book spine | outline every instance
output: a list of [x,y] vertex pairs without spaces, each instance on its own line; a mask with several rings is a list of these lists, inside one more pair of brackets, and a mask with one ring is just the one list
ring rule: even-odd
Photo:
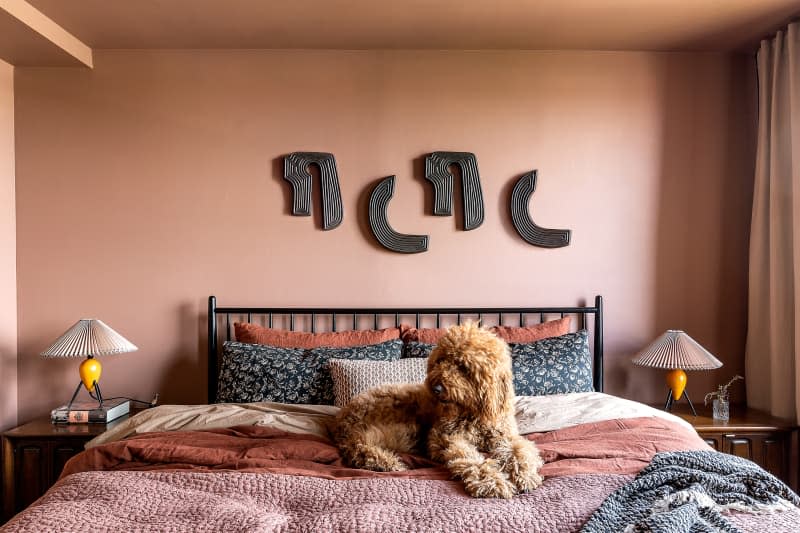
[[115,419],[129,412],[129,405],[121,405],[109,410],[102,409],[82,410],[54,410],[51,414],[51,421],[59,423],[106,423]]
[[52,414],[51,419],[58,422],[69,423],[105,422],[107,421],[107,411],[79,410],[71,410],[69,411],[59,411]]

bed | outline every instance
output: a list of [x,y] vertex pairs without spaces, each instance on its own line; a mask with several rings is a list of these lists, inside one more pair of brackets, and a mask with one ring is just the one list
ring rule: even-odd
[[[648,523],[651,531],[679,531],[678,522],[693,531],[698,524],[725,527],[727,531],[797,531],[800,518],[795,494],[753,464],[725,462],[729,456],[712,451],[686,422],[665,412],[603,393],[603,301],[598,295],[590,305],[551,307],[409,309],[218,307],[212,295],[208,309],[208,405],[167,405],[145,410],[87,444],[87,449],[68,462],[59,481],[40,499],[5,525],[3,531],[452,531],[618,531],[651,515],[679,521]],[[544,387],[545,394],[517,395],[516,415],[520,431],[537,444],[545,459],[543,486],[509,500],[470,498],[444,468],[420,456],[404,456],[410,468],[404,472],[379,473],[347,467],[327,435],[337,406],[300,401],[242,401],[241,391],[252,385],[247,375],[258,374],[274,388],[269,399],[297,400],[304,383],[293,387],[275,377],[284,374],[294,352],[333,366],[311,347],[296,348],[240,342],[242,323],[269,332],[304,332],[306,340],[332,333],[364,332],[365,336],[402,327],[419,335],[416,341],[400,337],[402,355],[388,363],[415,357],[412,350],[424,345],[424,333],[467,320],[478,320],[513,338],[555,324],[571,323],[570,332],[512,346],[551,348],[569,335],[581,341],[581,354],[590,374],[589,384],[580,385],[580,373],[566,367],[559,370],[579,376],[570,382],[534,374],[529,384]],[[694,465],[693,478],[706,478],[730,491],[758,485],[762,500],[711,506],[688,490],[676,494],[692,501],[674,502],[660,515],[640,508],[648,490],[664,495],[665,485],[652,485],[652,475],[663,476],[665,461],[673,473]],[[281,366],[266,370],[247,359],[250,350],[264,350],[280,355]],[[362,364],[363,344],[334,353]],[[720,470],[706,463],[724,459]],[[326,389],[327,399],[340,400]],[[724,524],[717,523],[725,506]]]

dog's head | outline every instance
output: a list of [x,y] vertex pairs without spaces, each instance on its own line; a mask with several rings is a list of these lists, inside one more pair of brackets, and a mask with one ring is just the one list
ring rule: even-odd
[[511,361],[508,345],[491,332],[473,323],[451,327],[429,355],[426,383],[427,388],[443,408],[482,417],[497,418],[508,408],[514,397]]

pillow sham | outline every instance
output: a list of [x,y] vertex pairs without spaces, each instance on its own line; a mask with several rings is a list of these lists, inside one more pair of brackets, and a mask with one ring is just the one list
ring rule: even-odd
[[[585,329],[578,332],[540,340],[532,343],[510,344],[515,392],[517,396],[530,396],[593,391],[592,355],[589,349],[588,333]],[[427,358],[436,344],[414,342],[406,342],[403,348],[403,358]]]
[[234,402],[238,403],[266,401],[295,404],[307,404],[330,405],[334,403],[333,386],[327,363],[331,359],[362,359],[388,361],[399,359],[402,353],[402,340],[395,339],[378,344],[352,347],[324,347],[308,349],[286,348],[229,341],[223,344],[222,360],[219,378],[217,402]]
[[[562,318],[528,326],[517,327],[505,326],[494,326],[489,329],[508,343],[525,343],[534,342],[545,338],[558,336],[569,333],[571,325],[571,319],[568,315]],[[418,328],[407,325],[400,325],[400,335],[405,343],[416,342],[428,344],[436,344],[446,332],[448,328]]]
[[376,330],[352,330],[337,332],[324,332],[320,333],[298,332],[280,329],[274,329],[250,323],[234,323],[234,328],[236,340],[243,343],[267,345],[275,347],[291,348],[346,347],[372,345],[400,338],[400,328],[391,328]]
[[592,357],[589,347],[589,337],[586,329],[577,332],[540,340],[532,343],[516,344],[511,345],[515,393],[519,396],[532,396],[593,391]]
[[411,341],[403,344],[403,358],[427,358],[436,345],[435,343],[427,343]]
[[426,377],[427,371],[427,359],[419,358],[410,358],[393,361],[378,361],[333,359],[329,360],[329,368],[333,383],[335,406],[343,407],[354,397],[364,391],[381,385],[390,384],[423,383]]

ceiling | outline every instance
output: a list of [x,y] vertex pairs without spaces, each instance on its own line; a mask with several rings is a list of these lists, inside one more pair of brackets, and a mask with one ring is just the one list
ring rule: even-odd
[[800,13],[800,0],[243,0],[27,0],[31,4],[93,49],[225,48],[398,49],[557,49],[726,51],[753,48],[759,40]]

